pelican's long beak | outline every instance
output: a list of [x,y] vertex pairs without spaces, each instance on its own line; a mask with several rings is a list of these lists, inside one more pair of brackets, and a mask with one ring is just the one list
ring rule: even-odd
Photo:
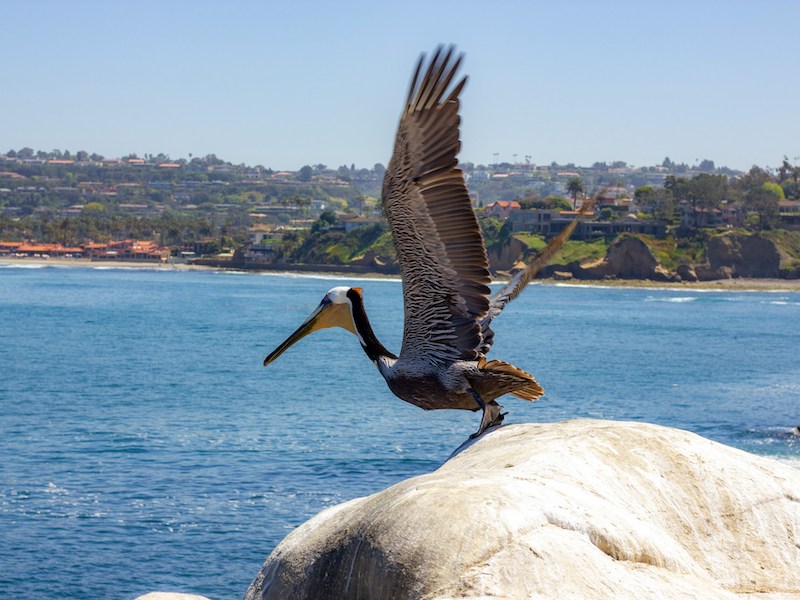
[[342,327],[350,331],[354,331],[352,318],[347,304],[336,304],[326,296],[318,306],[300,326],[297,330],[293,333],[264,359],[264,367],[275,360],[290,347],[303,338],[317,330],[337,326]]

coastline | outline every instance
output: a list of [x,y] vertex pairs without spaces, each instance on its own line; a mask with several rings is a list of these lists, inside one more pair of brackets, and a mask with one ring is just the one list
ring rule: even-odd
[[85,258],[57,258],[25,257],[21,258],[11,257],[0,257],[0,266],[10,265],[15,266],[46,267],[44,266],[61,267],[106,268],[135,268],[155,270],[214,270],[214,268],[200,265],[192,265],[185,263],[163,263],[144,261],[121,261],[117,260],[95,261]]
[[[774,279],[739,278],[696,282],[664,282],[648,280],[570,280],[538,279],[533,282],[554,285],[627,287],[698,290],[742,291],[779,291],[800,292],[800,279]],[[22,258],[0,257],[0,268],[7,266],[30,267],[57,267],[108,268],[193,271],[240,270],[234,267],[229,268],[181,263],[165,263],[126,261],[94,261],[83,258]],[[329,271],[294,270],[288,268],[281,270],[269,270],[275,274],[283,273],[301,276],[312,276],[389,278],[396,279],[399,275],[388,275],[380,273],[353,273]],[[269,272],[252,269],[253,273]]]

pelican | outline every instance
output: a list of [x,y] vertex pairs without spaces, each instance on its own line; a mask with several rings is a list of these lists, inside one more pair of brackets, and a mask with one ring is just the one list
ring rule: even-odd
[[368,358],[374,363],[390,389],[400,399],[427,410],[442,409],[483,410],[479,429],[469,437],[475,438],[491,427],[501,423],[505,414],[496,399],[508,393],[531,402],[543,395],[543,390],[532,375],[506,362],[485,358],[495,338],[490,323],[562,246],[575,228],[578,216],[500,290],[491,295],[489,266],[484,242],[456,156],[460,149],[459,130],[459,96],[467,80],[466,75],[454,83],[463,55],[454,55],[454,48],[438,48],[426,65],[425,54],[419,58],[398,127],[393,154],[385,174],[381,200],[392,233],[401,274],[404,304],[404,321],[402,345],[398,356],[386,349],[375,336],[366,313],[362,288],[341,286],[329,290],[309,317],[263,361],[265,366],[273,362],[291,346],[315,330],[339,326],[355,335]]

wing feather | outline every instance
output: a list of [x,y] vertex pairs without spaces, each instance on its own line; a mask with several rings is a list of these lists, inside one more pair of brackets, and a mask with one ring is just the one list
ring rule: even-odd
[[591,200],[584,202],[579,212],[572,221],[539,252],[529,261],[525,268],[520,270],[501,288],[490,297],[490,308],[486,315],[481,322],[484,339],[481,350],[483,354],[487,354],[492,345],[494,334],[491,328],[491,322],[504,308],[507,304],[517,297],[533,278],[545,267],[571,236],[581,218],[587,214],[593,209],[597,196]]
[[490,276],[485,247],[457,160],[460,144],[459,96],[466,82],[466,76],[454,83],[462,57],[450,47],[437,49],[425,67],[425,56],[419,60],[399,124],[393,153],[383,183],[383,206],[393,235],[403,283],[404,305],[404,331],[401,357],[413,355],[434,360],[469,360],[477,358],[483,337],[479,322],[487,315]]

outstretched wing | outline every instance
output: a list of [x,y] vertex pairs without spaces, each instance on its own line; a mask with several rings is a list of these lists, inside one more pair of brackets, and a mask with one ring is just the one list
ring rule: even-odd
[[485,355],[490,349],[493,342],[494,333],[490,326],[493,319],[500,314],[506,305],[520,294],[527,285],[564,245],[574,231],[581,217],[588,213],[593,208],[595,200],[584,202],[579,212],[572,221],[539,252],[535,255],[525,267],[514,274],[510,281],[490,297],[490,306],[486,315],[480,322],[484,338],[480,350]]
[[422,74],[425,57],[420,58],[400,121],[393,153],[383,181],[383,206],[392,232],[403,283],[404,305],[404,330],[401,357],[412,355],[432,359],[452,360],[477,358],[483,337],[479,322],[487,315],[490,277],[485,247],[456,156],[460,149],[459,130],[459,95],[467,81],[465,76],[453,85],[462,56],[454,56],[454,48],[438,48]]

